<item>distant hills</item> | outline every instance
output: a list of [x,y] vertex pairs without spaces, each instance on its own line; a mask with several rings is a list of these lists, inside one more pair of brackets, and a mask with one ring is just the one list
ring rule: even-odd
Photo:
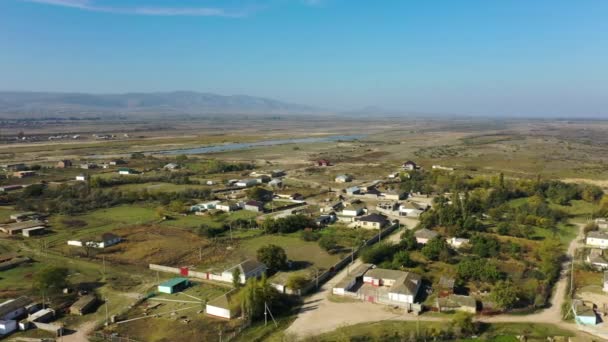
[[105,94],[34,92],[0,92],[0,117],[9,118],[64,117],[89,117],[94,116],[101,117],[122,116],[155,117],[167,115],[177,115],[200,116],[223,114],[301,114],[318,112],[316,108],[303,105],[287,103],[271,99],[244,95],[231,95],[227,96],[209,93],[203,93],[187,91],[178,91],[174,92]]

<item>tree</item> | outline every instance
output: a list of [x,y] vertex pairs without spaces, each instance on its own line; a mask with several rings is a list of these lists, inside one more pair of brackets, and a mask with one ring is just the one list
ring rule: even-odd
[[517,289],[514,284],[510,281],[499,281],[495,286],[490,295],[490,299],[495,303],[497,307],[504,310],[512,308],[514,304],[518,301],[518,293]]
[[384,242],[385,243],[378,243],[371,247],[364,249],[361,254],[361,258],[365,263],[378,264],[383,262],[392,260],[393,255],[396,250],[396,246],[392,244]]
[[35,274],[33,280],[32,285],[35,290],[43,292],[45,294],[59,293],[68,284],[67,277],[69,272],[67,268],[61,267],[51,266],[44,268]]
[[295,274],[289,277],[286,282],[286,286],[291,289],[295,291],[302,289],[308,282],[309,280],[305,277],[303,275]]
[[318,243],[320,247],[327,251],[331,251],[337,248],[338,246],[336,237],[333,235],[325,234],[319,239]]
[[416,249],[418,245],[413,231],[408,229],[406,229],[402,234],[400,244],[399,242],[400,247],[404,248],[404,249],[409,251],[414,250]]
[[405,251],[399,251],[393,255],[393,267],[396,268],[409,267],[413,267],[414,263],[410,257],[410,256],[409,252]]
[[241,271],[239,267],[235,267],[232,272],[232,284],[234,288],[239,288],[241,285]]
[[477,328],[473,320],[473,315],[465,312],[457,312],[453,317],[451,323],[452,327],[459,331],[460,335],[467,335],[476,334]]
[[431,260],[435,260],[448,261],[449,257],[451,253],[451,249],[447,243],[443,238],[438,236],[434,238],[427,242],[427,244],[423,247],[421,251],[424,256]]
[[272,200],[272,195],[273,195],[272,191],[263,188],[258,186],[259,187],[255,187],[248,189],[245,191],[248,198],[258,201],[263,202]]
[[265,275],[261,279],[251,278],[247,282],[239,291],[237,295],[238,301],[235,303],[239,304],[241,309],[246,317],[251,320],[256,320],[264,316],[265,304],[272,308],[281,304],[280,295],[277,291],[267,280]]
[[271,244],[264,246],[257,250],[257,260],[263,263],[270,269],[277,271],[285,269],[287,266],[287,258],[284,248]]

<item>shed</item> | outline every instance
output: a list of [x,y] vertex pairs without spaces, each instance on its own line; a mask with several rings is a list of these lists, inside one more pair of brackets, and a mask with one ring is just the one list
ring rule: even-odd
[[17,322],[14,320],[0,320],[0,336],[9,334],[17,329]]
[[237,290],[232,290],[227,293],[213,299],[206,304],[205,312],[208,315],[220,318],[231,319],[235,317],[237,313],[233,305],[232,299],[234,294]]
[[20,317],[24,315],[26,311],[25,307],[32,302],[28,297],[23,296],[18,298],[6,301],[0,304],[0,320],[12,320]]
[[97,299],[94,295],[91,294],[80,297],[69,309],[70,313],[76,315],[83,315],[91,312],[94,307],[97,303]]
[[23,236],[28,237],[34,236],[37,235],[41,235],[45,233],[46,228],[43,226],[37,226],[39,227],[35,227],[23,229],[22,234]]
[[190,286],[190,282],[187,278],[177,277],[178,278],[173,278],[169,280],[158,285],[158,291],[162,293],[172,294],[173,293],[179,292],[185,289],[189,286]]

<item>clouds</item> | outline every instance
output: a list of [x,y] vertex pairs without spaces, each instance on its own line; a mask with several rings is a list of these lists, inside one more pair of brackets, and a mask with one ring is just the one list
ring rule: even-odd
[[108,6],[98,5],[94,0],[20,0],[23,2],[27,2],[71,8],[94,12],[99,12],[119,14],[141,15],[154,16],[190,16],[213,17],[243,17],[249,14],[247,9],[240,9],[236,10],[217,7],[168,7],[146,6],[123,7],[115,6]]
[[[232,8],[216,7],[185,7],[149,6],[145,5],[131,6],[114,6],[102,5],[102,0],[20,0],[18,1],[70,8],[78,9],[86,11],[132,15],[159,16],[186,16],[209,17],[231,17],[233,18],[246,17],[253,13],[255,8],[259,8],[261,6],[244,6]],[[327,0],[298,0],[298,2],[304,5],[314,7],[322,6]]]

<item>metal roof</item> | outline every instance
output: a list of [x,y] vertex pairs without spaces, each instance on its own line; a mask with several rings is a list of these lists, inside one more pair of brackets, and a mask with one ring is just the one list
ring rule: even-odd
[[180,277],[176,277],[178,278],[173,278],[162,283],[158,286],[167,287],[173,287],[180,284],[184,282],[188,282],[189,280],[186,278]]

